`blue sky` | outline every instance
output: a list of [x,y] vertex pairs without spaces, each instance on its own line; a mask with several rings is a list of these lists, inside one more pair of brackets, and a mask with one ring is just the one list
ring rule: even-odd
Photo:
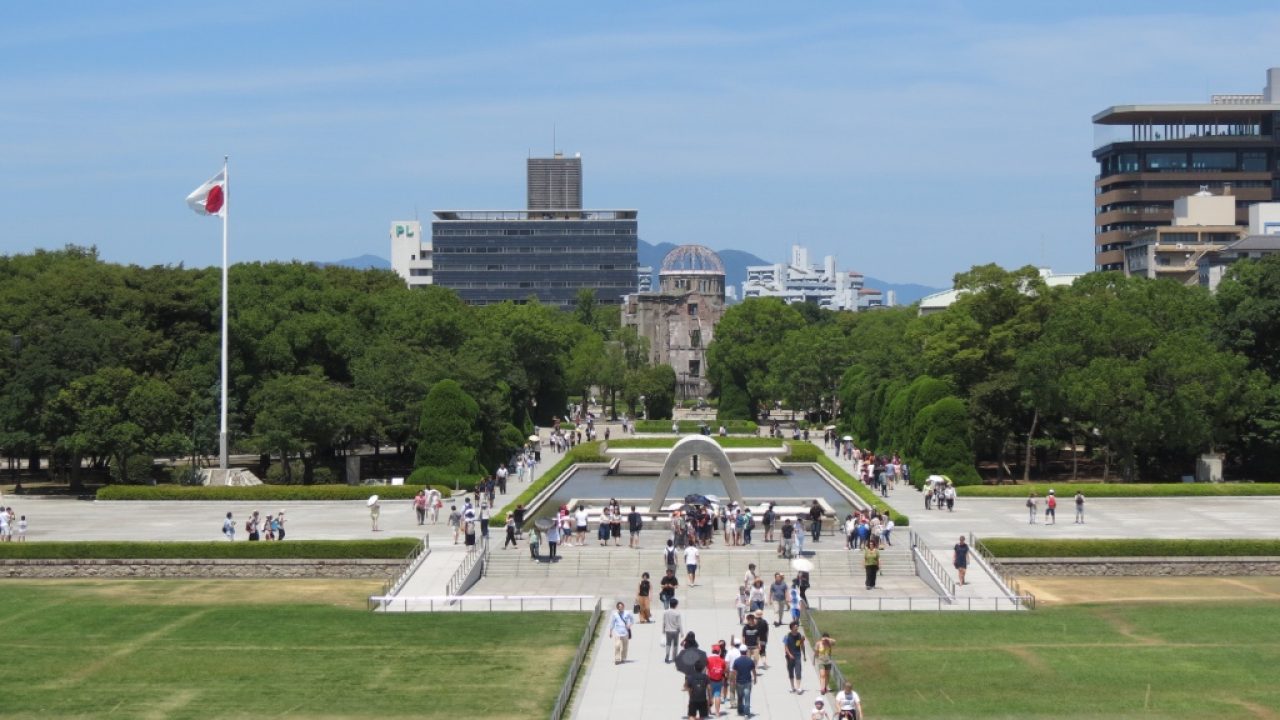
[[388,256],[388,223],[440,208],[522,208],[524,158],[551,151],[553,125],[562,151],[583,153],[587,206],[638,208],[645,240],[738,248],[781,261],[794,241],[885,281],[946,285],[953,274],[977,263],[1046,264],[1065,272],[1092,268],[1092,113],[1116,103],[1206,100],[1210,92],[1259,92],[1270,65],[1280,65],[1280,9],[1267,2],[1051,3],[897,2],[400,3],[311,1],[243,3],[4,3],[0,8],[0,255],[74,243],[97,245],[106,259],[129,263],[207,265],[219,262],[219,223],[192,215],[182,200],[230,155],[232,260],[333,260],[367,253]]

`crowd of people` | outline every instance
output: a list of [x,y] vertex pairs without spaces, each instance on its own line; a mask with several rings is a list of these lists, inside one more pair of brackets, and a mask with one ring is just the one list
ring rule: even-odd
[[28,523],[26,515],[18,515],[12,506],[2,506],[0,510],[0,542],[14,542],[16,535],[17,542],[26,542]]
[[[248,541],[284,541],[286,533],[286,524],[285,511],[281,510],[274,516],[269,514],[264,517],[256,510],[249,515],[244,524],[244,529]],[[237,529],[237,525],[232,512],[227,512],[222,525],[222,533],[227,540],[234,541]]]

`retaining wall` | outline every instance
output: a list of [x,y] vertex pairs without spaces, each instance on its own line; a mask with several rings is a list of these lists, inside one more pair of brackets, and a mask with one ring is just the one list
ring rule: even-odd
[[1017,576],[1253,576],[1280,575],[1280,557],[1100,557],[1090,558],[998,558],[998,563],[1005,572]]
[[59,559],[0,559],[0,578],[229,578],[328,578],[385,580],[403,567],[403,560],[336,559],[113,559],[91,560]]

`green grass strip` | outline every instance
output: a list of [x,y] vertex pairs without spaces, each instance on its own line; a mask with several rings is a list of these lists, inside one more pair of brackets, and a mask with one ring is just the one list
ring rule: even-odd
[[[375,493],[385,500],[410,499],[427,486],[417,485],[385,486],[380,485],[360,486],[338,485],[263,485],[239,487],[223,487],[164,485],[151,486],[111,485],[100,489],[96,496],[98,500],[136,501],[140,500],[193,501],[327,501],[362,500]],[[446,498],[452,494],[452,488],[437,487]]]
[[909,526],[909,517],[897,511],[889,505],[872,490],[866,486],[819,449],[811,443],[790,441],[792,449],[792,462],[797,455],[805,457],[813,456],[812,460],[802,460],[798,462],[816,462],[847,487],[866,503],[888,515],[892,518],[896,526],[902,527]]
[[[648,449],[673,447],[679,438],[670,437],[626,438],[609,441],[608,447],[612,449]],[[728,448],[776,448],[782,446],[784,440],[775,438],[747,437],[727,437],[711,436],[713,440],[723,447]]]
[[1088,498],[1117,497],[1200,497],[1223,496],[1269,496],[1280,495],[1280,483],[1039,483],[1031,484],[957,486],[957,496],[972,497],[1025,498],[1032,489],[1042,496],[1050,489],[1054,489],[1056,495],[1066,501],[1079,490]]
[[559,461],[545,472],[509,504],[493,516],[498,523],[505,522],[505,515],[515,510],[516,506],[522,504],[527,507],[534,497],[544,489],[572,465],[578,463],[598,463],[609,462],[609,458],[600,454],[600,441],[582,443],[569,450]]
[[209,541],[205,542],[134,542],[96,541],[0,543],[0,559],[395,559],[403,559],[419,542],[413,538],[392,538],[375,540],[248,542]]
[[1209,556],[1280,556],[1280,540],[1271,539],[1040,539],[983,538],[982,543],[998,558],[1073,558],[1096,557],[1186,557]]
[[[744,434],[755,434],[758,430],[758,426],[755,422],[747,421],[733,421],[719,422],[715,420],[682,420],[676,422],[681,433],[697,433],[702,426],[708,426],[715,432],[722,424],[728,433],[737,435]],[[672,426],[672,420],[636,420],[635,427],[637,432],[646,433],[670,433]]]

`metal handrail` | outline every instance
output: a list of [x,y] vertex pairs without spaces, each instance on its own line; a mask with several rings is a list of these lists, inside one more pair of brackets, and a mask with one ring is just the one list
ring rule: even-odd
[[601,600],[597,599],[594,609],[585,629],[570,667],[550,715],[550,720],[561,720],[567,709],[578,677],[602,616],[602,607]]
[[488,538],[481,538],[479,542],[467,552],[461,564],[448,583],[445,594],[449,596],[456,596],[463,583],[474,567],[476,563],[486,561],[489,550]]
[[991,571],[999,575],[999,579],[1010,592],[1011,597],[1023,597],[1029,599],[1029,609],[1035,609],[1036,602],[1034,594],[1028,591],[1024,591],[1013,575],[1007,573],[991,551],[975,536],[970,532],[969,537],[969,543]]
[[[963,596],[948,600],[940,596],[883,596],[833,595],[811,596],[808,607],[820,611],[851,611],[858,609],[877,611],[901,611],[905,602],[907,611],[924,610],[956,610],[971,611],[989,606],[993,610],[1035,609],[1035,597],[1029,594],[1006,596],[1002,595],[982,597],[976,596]],[[885,608],[887,602],[891,607]]]
[[955,582],[946,571],[944,566],[919,535],[914,532],[910,532],[911,547],[918,552],[930,570],[941,584],[947,597],[953,599],[956,595],[956,587]]
[[588,610],[588,603],[600,599],[594,595],[466,595],[442,596],[372,596],[367,599],[370,609],[408,612],[467,611],[469,604],[471,611],[484,612],[502,611],[519,612],[564,612],[569,611],[584,612]]
[[426,557],[430,555],[430,535],[424,535],[420,541],[406,557],[400,573],[384,583],[380,595],[385,596],[394,596]]

